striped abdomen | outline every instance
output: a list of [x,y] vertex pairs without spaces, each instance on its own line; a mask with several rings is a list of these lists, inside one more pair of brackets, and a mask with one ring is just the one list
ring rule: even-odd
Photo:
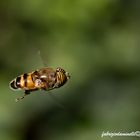
[[22,89],[29,90],[32,89],[30,90],[35,89],[36,89],[35,85],[32,78],[32,73],[27,73],[29,74],[26,73],[24,74],[20,76],[19,76],[10,82],[10,87],[15,90],[18,89]]

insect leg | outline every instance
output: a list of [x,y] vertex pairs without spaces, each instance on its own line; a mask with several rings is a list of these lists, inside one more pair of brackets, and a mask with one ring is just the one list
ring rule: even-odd
[[55,83],[53,87],[54,88],[59,88],[61,84],[61,81],[60,83],[59,81]]
[[25,90],[25,91],[23,95],[24,96],[21,96],[15,99],[16,103],[17,102],[23,99],[26,95],[30,94],[30,90]]

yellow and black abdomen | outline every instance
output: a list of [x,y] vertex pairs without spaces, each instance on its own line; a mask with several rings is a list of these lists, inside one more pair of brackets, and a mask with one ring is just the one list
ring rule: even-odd
[[36,89],[32,76],[32,73],[27,73],[29,74],[26,73],[24,74],[20,76],[19,76],[10,82],[10,87],[15,90],[18,89],[28,90],[32,90]]
[[21,87],[20,84],[21,80],[21,76],[18,76],[18,77],[11,81],[10,83],[10,87],[15,90],[18,89],[22,88]]

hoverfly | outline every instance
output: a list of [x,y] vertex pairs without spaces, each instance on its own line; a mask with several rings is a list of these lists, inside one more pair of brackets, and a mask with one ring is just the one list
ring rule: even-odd
[[16,99],[16,101],[18,101],[22,99],[27,95],[34,91],[39,90],[43,90],[47,91],[52,90],[56,88],[58,88],[62,86],[67,82],[70,77],[69,73],[67,72],[63,69],[59,67],[55,69],[49,67],[45,67],[40,69],[29,73],[25,73],[17,77],[10,82],[10,88],[13,90],[22,90],[24,91],[24,95]]

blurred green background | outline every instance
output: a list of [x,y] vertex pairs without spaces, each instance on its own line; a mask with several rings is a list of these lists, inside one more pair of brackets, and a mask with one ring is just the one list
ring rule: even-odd
[[[92,140],[111,139],[110,137],[101,138],[102,132],[110,131],[111,132],[132,132],[140,130],[140,40],[140,0],[21,0],[1,0],[0,3],[0,140]],[[20,102],[15,103],[14,99],[22,95],[23,91],[13,91],[9,89],[9,83],[12,79],[25,72],[29,72],[45,66],[49,66],[55,68],[60,66],[67,70],[70,74],[71,78],[66,85],[61,88],[54,90],[50,93],[42,91],[38,91],[33,93]],[[113,139],[121,140],[128,139],[128,137],[114,137]],[[41,51],[41,57],[37,52]],[[130,137],[131,140],[137,137]]]

